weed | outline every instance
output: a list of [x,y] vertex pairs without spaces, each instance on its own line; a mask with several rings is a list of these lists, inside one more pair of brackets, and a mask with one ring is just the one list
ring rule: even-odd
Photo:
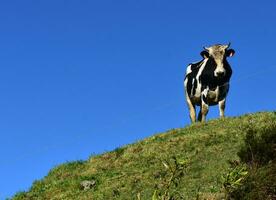
[[173,200],[180,199],[184,199],[183,195],[179,192],[177,190],[178,187],[182,178],[184,177],[186,169],[188,165],[189,161],[188,159],[177,159],[176,157],[172,157],[172,161],[165,160],[161,160],[162,163],[165,169],[165,174],[164,178],[162,178],[160,183],[157,186],[158,189],[155,190],[153,196],[152,195],[152,200],[170,200],[175,199]]

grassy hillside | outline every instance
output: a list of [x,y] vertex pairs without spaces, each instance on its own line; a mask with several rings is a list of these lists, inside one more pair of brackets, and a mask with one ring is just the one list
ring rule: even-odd
[[[90,199],[104,200],[121,199],[136,199],[147,200],[157,198],[158,193],[164,194],[169,193],[178,197],[174,199],[223,199],[225,190],[223,184],[225,174],[229,171],[229,162],[236,162],[238,158],[237,154],[244,141],[246,129],[249,127],[257,131],[276,124],[276,112],[262,113],[250,114],[239,117],[212,120],[206,123],[197,123],[183,128],[173,129],[165,133],[155,135],[142,141],[116,149],[111,152],[96,156],[93,156],[86,161],[79,161],[63,164],[52,169],[47,176],[41,180],[35,181],[29,191],[17,193],[12,199],[19,200],[25,199],[29,200],[66,199]],[[80,184],[85,180],[94,182],[90,189],[85,190]]]

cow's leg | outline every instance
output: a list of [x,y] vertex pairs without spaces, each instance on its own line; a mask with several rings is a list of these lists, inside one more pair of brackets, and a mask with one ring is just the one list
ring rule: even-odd
[[193,124],[196,120],[196,113],[195,106],[191,101],[191,100],[187,94],[186,95],[186,99],[189,109],[190,114],[190,118]]
[[200,111],[199,111],[197,120],[200,121],[202,120],[202,114],[201,109],[202,109],[200,105]]
[[202,101],[200,111],[198,115],[198,121],[204,122],[206,120],[206,116],[208,113],[209,109],[209,105],[203,102]]
[[201,97],[201,104],[200,111],[198,116],[198,120],[204,122],[206,119],[206,115],[207,115],[209,110],[209,106],[207,100],[208,89],[205,89],[202,94]]
[[219,101],[219,106],[220,118],[224,118],[224,113],[225,107],[226,99],[222,99],[224,100]]

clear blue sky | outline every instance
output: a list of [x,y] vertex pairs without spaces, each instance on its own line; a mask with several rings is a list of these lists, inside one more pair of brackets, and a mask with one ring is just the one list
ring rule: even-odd
[[[0,6],[0,155],[0,199],[10,196],[18,191],[28,189],[34,180],[42,178],[53,167],[64,162],[87,158],[92,154],[101,153],[169,129],[186,126],[189,122],[188,114],[183,91],[183,78],[187,64],[201,59],[199,54],[204,45],[232,42],[232,46],[236,51],[235,57],[229,59],[234,72],[226,109],[226,115],[233,116],[255,111],[276,110],[276,86],[275,82],[276,64],[275,56],[276,48],[276,28],[275,24],[276,14],[276,1],[220,1],[189,1],[133,0],[117,1],[113,0],[93,1],[48,0],[44,1],[29,0],[23,1],[1,1]],[[211,108],[208,119],[218,117],[218,108]]]

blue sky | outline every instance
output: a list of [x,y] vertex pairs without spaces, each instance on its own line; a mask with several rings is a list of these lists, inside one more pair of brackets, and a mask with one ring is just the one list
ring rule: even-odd
[[[190,123],[183,91],[183,78],[187,64],[201,59],[199,54],[205,45],[232,42],[232,48],[236,50],[235,56],[228,59],[234,71],[225,115],[234,116],[252,112],[276,109],[275,77],[276,69],[275,53],[276,39],[275,12],[276,2],[272,0],[268,1],[189,1],[133,0],[117,1],[113,0],[93,1],[34,1],[13,1],[0,1],[0,4],[0,143],[0,199],[4,199],[18,191],[28,189],[34,180],[42,178],[53,167],[64,162],[87,158],[91,155],[104,152],[172,128],[183,127]],[[209,112],[208,119],[218,117],[218,108],[214,107]]]

